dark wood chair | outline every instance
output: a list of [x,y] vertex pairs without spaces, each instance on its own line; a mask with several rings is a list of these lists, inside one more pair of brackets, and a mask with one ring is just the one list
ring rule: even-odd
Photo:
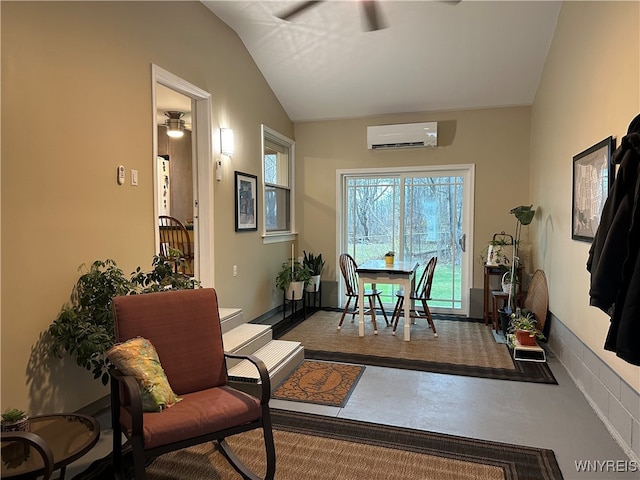
[[194,256],[191,239],[185,226],[177,219],[170,216],[159,216],[159,236],[160,240],[159,251],[160,256],[164,257],[169,262],[174,263],[176,273],[180,272],[184,274],[192,276],[194,272],[193,267]]
[[[357,264],[353,258],[348,254],[344,253],[339,256],[340,269],[345,282],[347,301],[343,310],[338,327],[339,330],[342,325],[344,318],[347,313],[351,313],[353,321],[358,311],[358,283]],[[369,309],[365,310],[364,314],[370,314],[372,319],[374,330],[377,331],[375,307],[376,298],[387,325],[389,327],[389,322],[384,308],[380,298],[381,291],[374,289],[366,289],[363,293],[363,297],[368,299],[369,305]],[[352,299],[356,299],[352,310],[348,310]]]
[[[216,292],[210,288],[206,289],[183,290],[116,297],[113,301],[116,343],[137,337],[146,338],[154,346],[171,388],[181,399],[178,403],[159,412],[143,412],[140,389],[136,380],[115,369],[111,369],[111,410],[113,430],[113,453],[114,471],[121,474],[123,449],[121,438],[123,432],[133,453],[135,480],[144,479],[146,461],[164,453],[211,441],[216,445],[234,468],[246,479],[259,479],[236,456],[225,439],[233,435],[260,428],[263,432],[266,460],[265,480],[274,478],[276,460],[269,406],[271,388],[269,376],[264,363],[255,357],[224,353]],[[260,376],[260,399],[228,386],[226,358],[247,359],[256,366]]]
[[[434,333],[434,337],[438,336],[427,302],[431,299],[431,290],[435,269],[437,262],[437,257],[433,256],[429,261],[421,276],[419,281],[415,288],[415,291],[411,292],[410,299],[413,302],[419,302],[422,307],[422,311],[418,310],[417,306],[411,309],[410,314],[410,319],[425,318]],[[392,316],[393,328],[393,332],[395,335],[399,319],[402,315],[404,300],[404,291],[401,290],[396,292],[397,300]]]

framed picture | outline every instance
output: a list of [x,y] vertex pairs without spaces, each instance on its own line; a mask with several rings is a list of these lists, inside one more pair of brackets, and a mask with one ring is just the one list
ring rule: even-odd
[[257,230],[257,176],[236,171],[235,176],[235,231],[253,231]]
[[610,136],[573,157],[573,184],[572,207],[572,239],[592,243],[599,224],[602,210],[615,176],[615,168],[611,161],[611,155],[615,147],[615,140]]

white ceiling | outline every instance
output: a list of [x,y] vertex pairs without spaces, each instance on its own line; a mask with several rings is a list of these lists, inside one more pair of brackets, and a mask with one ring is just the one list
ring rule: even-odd
[[562,2],[544,1],[492,1],[464,0],[457,2],[419,0],[415,1],[380,0],[377,4],[389,28],[368,32],[363,28],[361,5],[355,0],[329,0],[315,5],[287,23],[276,16],[301,1],[235,1],[202,1],[238,34],[291,119],[297,121],[358,117],[391,113],[529,105],[533,102]]

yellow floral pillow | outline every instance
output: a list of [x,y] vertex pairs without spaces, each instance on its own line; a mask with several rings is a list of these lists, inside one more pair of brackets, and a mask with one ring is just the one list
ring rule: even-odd
[[161,365],[156,350],[148,339],[141,337],[137,337],[113,346],[107,353],[107,357],[112,364],[126,375],[133,376],[139,384],[141,391],[143,411],[150,412],[158,412],[173,405],[182,399],[173,392]]

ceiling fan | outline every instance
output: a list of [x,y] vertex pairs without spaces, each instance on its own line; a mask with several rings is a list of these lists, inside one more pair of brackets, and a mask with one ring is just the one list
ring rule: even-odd
[[[364,16],[366,20],[367,31],[374,31],[383,29],[387,27],[386,23],[383,18],[379,10],[378,3],[376,0],[358,0],[362,7]],[[290,9],[276,16],[282,20],[289,21],[294,17],[300,14],[319,3],[326,1],[327,0],[311,0],[307,1],[301,2]]]

